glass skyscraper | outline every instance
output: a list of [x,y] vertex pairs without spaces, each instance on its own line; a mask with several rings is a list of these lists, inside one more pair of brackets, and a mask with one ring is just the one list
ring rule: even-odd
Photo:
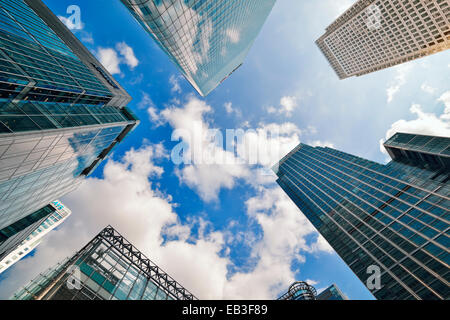
[[129,10],[160,47],[169,57],[195,89],[204,97],[208,94],[237,69],[241,66],[254,41],[277,0],[122,0]]
[[163,271],[146,257],[116,231],[109,226],[103,230],[81,250],[72,257],[43,273],[17,292],[11,299],[18,300],[197,300],[194,296]]
[[14,224],[46,206],[54,200],[75,189],[109,153],[138,123],[137,119],[126,107],[130,97],[81,43],[49,9],[40,0],[0,0],[0,230]]
[[[42,219],[17,233],[13,232],[13,236],[6,241],[0,240],[0,273],[4,272],[8,268],[33,251],[41,242],[44,236],[60,225],[71,215],[71,211],[59,201],[57,200],[45,207],[45,209],[52,212]],[[8,235],[6,231],[12,231],[12,227],[18,223],[10,226],[4,230],[0,230],[0,234],[4,237]],[[31,214],[27,218],[33,217],[35,214]],[[45,210],[38,210],[44,212]]]
[[316,43],[340,79],[367,74],[436,53],[450,48],[450,0],[407,1],[389,0],[358,0],[329,26],[326,29],[326,33],[318,39]]
[[[393,160],[385,165],[371,161],[330,148],[316,147],[301,144],[281,160],[274,170],[278,176],[278,183],[334,249],[377,299],[450,299],[449,249],[450,167],[450,138],[398,133],[384,144]],[[372,276],[379,276],[380,286],[370,281]]]
[[335,284],[332,284],[332,285],[324,290],[319,294],[316,296],[316,300],[348,300],[348,299]]

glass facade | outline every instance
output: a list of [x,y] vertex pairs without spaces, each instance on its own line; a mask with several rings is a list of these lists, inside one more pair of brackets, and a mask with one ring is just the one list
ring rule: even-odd
[[326,29],[326,33],[315,42],[341,80],[353,76],[359,76],[380,70],[446,50],[450,49],[450,0],[418,0],[410,1],[388,0],[358,0],[329,26]]
[[80,251],[71,258],[42,274],[16,293],[12,298],[16,300],[192,300],[196,298],[135,248],[111,227],[107,227]]
[[50,215],[55,212],[55,207],[48,205],[42,208],[6,227],[0,230],[0,260],[4,258],[7,255],[32,232]]
[[[281,160],[274,170],[278,176],[277,182],[359,278],[366,286],[369,278],[368,267],[373,266],[379,267],[381,272],[381,287],[370,290],[377,299],[450,299],[449,281],[450,277],[449,266],[449,215],[450,201],[449,168],[444,166],[431,166],[427,164],[427,157],[422,157],[422,165],[411,162],[394,160],[385,165],[329,148],[315,147],[301,144]],[[404,151],[416,152],[420,146],[413,141],[427,140],[434,154],[438,154],[448,160],[448,148],[450,144],[450,138],[434,137],[398,133],[386,143],[387,149],[394,146],[395,141],[406,141],[402,146]]]
[[6,237],[6,241],[0,241],[0,274],[34,250],[39,244],[44,236],[49,232],[60,225],[71,213],[69,209],[63,205],[60,201],[57,200],[52,203],[8,227],[0,231],[1,236]]
[[84,179],[137,124],[139,120],[125,107],[131,98],[89,52],[51,11],[41,1],[21,0],[0,0],[0,230],[7,227],[48,205],[52,201],[77,188]]
[[329,287],[321,292],[321,293],[317,295],[316,300],[348,300],[348,299],[340,290],[340,289],[334,284]]
[[197,91],[204,97],[208,94],[238,68],[242,65],[247,54],[274,5],[277,0],[122,0],[137,20],[152,37]]
[[18,98],[24,100],[88,103],[93,104],[106,103],[112,94],[92,72],[37,14],[24,0],[0,0],[0,45],[1,49],[0,64],[1,96],[5,98]]

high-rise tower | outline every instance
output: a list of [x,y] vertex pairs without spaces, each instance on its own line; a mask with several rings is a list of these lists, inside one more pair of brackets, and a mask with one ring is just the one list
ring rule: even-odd
[[384,144],[393,160],[386,165],[381,164],[329,148],[315,147],[301,144],[281,160],[274,170],[278,176],[277,182],[351,269],[378,299],[450,299],[449,215],[450,201],[450,138],[397,133]]
[[326,29],[326,33],[315,42],[328,60],[340,79],[363,75],[448,49],[450,48],[450,0],[442,0],[402,1],[395,0],[359,0],[338,18]]
[[334,300],[348,300],[347,296],[344,294],[342,292],[335,284],[332,284],[332,285],[324,290],[316,296],[316,300],[329,300],[327,301]]
[[126,107],[130,97],[83,45],[49,9],[39,0],[0,0],[0,229],[9,226],[46,206],[54,200],[75,189],[109,153],[138,123],[137,119]]
[[114,229],[109,226],[103,230],[81,250],[72,257],[43,273],[17,292],[11,299],[18,300],[197,300],[194,296],[140,252]]
[[157,1],[143,0],[121,0],[137,20],[169,57],[195,89],[204,97],[209,93],[243,64],[245,58],[271,10],[277,0],[161,0]]
[[[31,222],[31,217],[39,215],[39,212],[44,213],[44,218],[38,219],[35,223],[27,224],[16,223],[0,231],[0,273],[4,272],[10,267],[35,249],[41,242],[44,237],[52,230],[60,225],[71,215],[71,211],[59,201],[57,200],[35,213],[28,216],[28,222]],[[51,212],[48,214],[45,212]]]

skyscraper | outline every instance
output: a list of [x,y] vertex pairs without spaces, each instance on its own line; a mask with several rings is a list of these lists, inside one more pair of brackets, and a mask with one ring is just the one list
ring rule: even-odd
[[91,54],[50,10],[40,0],[0,0],[0,230],[11,225],[46,206],[52,201],[75,189],[137,124],[137,119],[126,107],[130,97]]
[[351,269],[378,299],[450,299],[449,277],[449,219],[450,197],[450,138],[397,133],[384,144],[393,160],[385,165],[329,148],[315,147],[301,144],[281,160],[274,170],[278,176],[277,182]]
[[335,284],[332,284],[332,285],[324,290],[319,294],[316,296],[316,300],[348,300],[348,299]]
[[[53,212],[45,217],[43,221],[39,220],[38,223],[33,224],[14,235],[10,240],[15,239],[12,241],[0,241],[0,273],[3,272],[35,249],[41,242],[44,236],[64,222],[71,213],[69,209],[63,205],[60,201],[57,200],[45,207]],[[1,230],[0,235],[5,236],[5,230]],[[11,230],[11,226],[4,229]]]
[[72,257],[43,273],[17,292],[12,298],[16,300],[192,300],[196,299],[193,295],[174,280],[146,257],[116,231],[109,226],[103,230],[81,250]]
[[245,58],[271,10],[276,0],[164,0],[158,1],[122,0],[136,19],[169,57],[195,89],[204,97],[209,93],[243,64]]
[[408,1],[387,0],[359,0],[338,18],[326,29],[326,33],[315,42],[328,60],[340,79],[355,76],[359,76],[386,68],[438,52],[450,48],[450,2],[445,0]]
[[288,291],[278,298],[277,300],[315,300],[316,294],[316,289],[312,286],[305,282],[301,281],[296,281],[298,282],[294,282],[289,288]]

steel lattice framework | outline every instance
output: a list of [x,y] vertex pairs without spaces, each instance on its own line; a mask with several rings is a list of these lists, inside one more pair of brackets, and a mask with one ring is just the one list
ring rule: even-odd
[[287,292],[278,298],[278,300],[316,300],[316,297],[315,299],[317,293],[315,288],[306,283],[306,282],[299,281],[294,283],[293,283],[289,288],[288,292]]
[[142,271],[148,278],[152,280],[176,299],[181,300],[199,300],[195,296],[182,286],[148,258],[128,241],[111,226],[110,225],[105,228],[87,245],[75,256],[79,256],[85,249],[95,242],[103,240],[107,242],[111,245],[134,265]]

